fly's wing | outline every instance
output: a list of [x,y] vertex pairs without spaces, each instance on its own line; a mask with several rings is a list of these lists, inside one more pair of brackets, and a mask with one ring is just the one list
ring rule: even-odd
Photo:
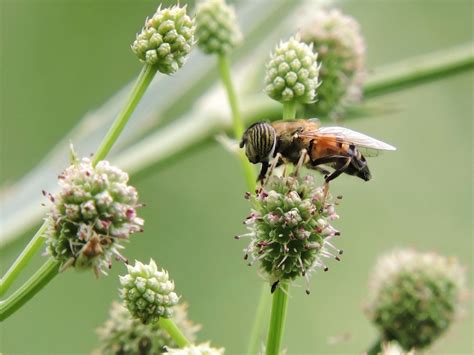
[[393,151],[397,149],[393,146],[381,141],[361,133],[343,127],[339,127],[322,127],[313,131],[304,133],[305,136],[314,138],[323,137],[332,138],[345,143],[351,143],[358,147],[363,154],[367,156],[377,156],[379,151],[385,150],[388,151]]

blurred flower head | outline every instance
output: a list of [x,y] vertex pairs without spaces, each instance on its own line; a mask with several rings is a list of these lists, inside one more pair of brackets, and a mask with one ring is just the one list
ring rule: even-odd
[[199,46],[204,53],[209,53],[224,54],[228,53],[242,41],[242,34],[238,26],[234,8],[226,4],[225,0],[203,0],[198,3],[196,14],[196,36]]
[[349,105],[360,101],[362,97],[362,86],[365,79],[365,52],[366,48],[364,39],[360,31],[360,27],[357,21],[351,17],[343,14],[338,9],[326,10],[321,9],[308,15],[300,30],[302,41],[313,46],[313,50],[318,54],[318,60],[321,64],[319,76],[321,83],[318,89],[318,98],[316,102],[307,106],[312,115],[321,115],[336,118],[344,113],[345,108]]
[[265,85],[265,91],[269,97],[282,103],[288,102],[311,103],[315,101],[316,91],[318,84],[319,67],[317,61],[318,55],[313,53],[312,46],[303,43],[297,35],[285,42],[281,42],[271,54],[266,66]]
[[255,195],[249,196],[253,204],[252,212],[244,222],[250,232],[238,237],[250,237],[250,243],[245,250],[245,258],[250,260],[250,264],[258,262],[261,269],[271,282],[292,280],[299,276],[304,276],[308,279],[311,272],[318,268],[328,271],[327,267],[323,260],[327,258],[339,259],[342,252],[331,243],[332,239],[341,234],[329,224],[338,217],[335,212],[334,205],[329,199],[324,202],[324,195],[323,188],[316,185],[314,177],[310,175],[302,177],[289,176],[283,177],[272,175],[266,185]]
[[87,157],[79,161],[73,152],[72,164],[59,177],[60,191],[53,195],[44,193],[52,203],[51,209],[46,218],[48,228],[46,234],[47,253],[60,262],[63,270],[69,266],[73,266],[77,269],[85,269],[92,268],[97,274],[110,268],[113,258],[126,260],[118,251],[123,248],[122,242],[127,241],[131,234],[142,231],[144,221],[137,216],[137,208],[141,206],[138,202],[138,195],[136,189],[128,184],[128,175],[120,169],[112,166],[106,161],[99,161],[95,167]]
[[421,349],[428,347],[442,334],[446,331],[456,318],[462,307],[462,301],[467,292],[465,270],[455,258],[447,258],[434,253],[421,253],[408,249],[400,249],[392,252],[380,258],[375,267],[370,282],[370,301],[367,314],[381,332],[384,339],[390,341],[395,340],[404,350]]
[[195,28],[194,19],[190,18],[186,13],[186,6],[181,7],[178,5],[168,8],[161,9],[161,4],[155,13],[151,18],[147,18],[144,26],[140,33],[137,34],[136,39],[131,47],[140,60],[150,65],[156,66],[159,71],[164,74],[172,74],[182,67],[186,60],[194,44],[194,36]]
[[120,276],[120,285],[121,283],[120,295],[125,305],[133,317],[137,318],[144,324],[157,322],[160,317],[169,318],[173,317],[173,307],[178,304],[179,298],[174,291],[174,283],[169,278],[167,271],[163,270],[159,271],[154,261],[151,258],[149,264],[144,264],[138,261],[135,262],[135,266],[127,265],[128,272],[125,276]]
[[211,347],[209,342],[205,342],[207,343],[203,343],[196,345],[190,345],[180,349],[167,348],[167,352],[171,355],[224,355],[224,348],[215,348]]
[[[177,347],[177,345],[167,332],[159,327],[158,323],[143,324],[140,320],[133,318],[127,309],[120,302],[113,302],[109,314],[109,319],[100,327],[96,330],[101,342],[101,348],[95,353],[102,354],[147,355],[155,355],[162,354],[166,347]],[[196,341],[196,335],[201,327],[188,320],[187,315],[187,304],[180,304],[173,307],[174,316],[173,319],[176,325],[191,342]]]

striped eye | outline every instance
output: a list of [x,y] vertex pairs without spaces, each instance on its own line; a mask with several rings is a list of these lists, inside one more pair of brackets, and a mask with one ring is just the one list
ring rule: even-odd
[[275,149],[276,141],[276,134],[274,128],[269,124],[265,122],[257,122],[251,126],[245,131],[239,147],[245,147],[245,152],[250,162],[254,164],[262,162],[268,162]]

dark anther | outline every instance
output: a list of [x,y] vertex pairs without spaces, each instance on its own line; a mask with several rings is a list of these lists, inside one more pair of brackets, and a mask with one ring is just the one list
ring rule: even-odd
[[236,235],[235,234],[234,239],[239,240],[240,238],[240,236],[239,235]]
[[324,272],[326,272],[330,269],[327,267],[328,266],[324,267]]
[[338,231],[336,231],[335,234],[335,236],[339,236],[342,234]]
[[342,260],[338,257],[340,256],[336,256],[335,258],[337,261],[341,261]]
[[309,289],[308,289],[305,291],[307,295],[311,295],[309,294],[311,293]]
[[271,293],[273,294],[275,291],[279,283],[279,280],[278,280],[274,282],[271,287]]
[[244,256],[244,260],[247,260],[249,256],[250,255],[246,254]]
[[338,254],[339,252],[339,255],[341,255],[343,254],[343,250],[341,250],[343,249],[339,250]]
[[42,190],[43,197],[44,196],[48,195],[46,194],[48,193],[44,190]]
[[337,198],[337,199],[341,199],[344,197],[342,195],[338,195]]

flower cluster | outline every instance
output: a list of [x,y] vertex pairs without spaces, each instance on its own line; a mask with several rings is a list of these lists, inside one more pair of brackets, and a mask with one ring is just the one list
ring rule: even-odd
[[198,45],[204,53],[208,53],[225,54],[231,51],[234,47],[240,43],[242,35],[238,26],[234,9],[226,4],[224,0],[206,0],[201,2],[197,5],[196,20],[196,37],[198,41]]
[[319,67],[317,61],[317,54],[313,53],[312,46],[301,42],[298,36],[290,38],[288,42],[282,42],[276,47],[275,52],[270,55],[270,59],[266,65],[265,90],[268,96],[275,100],[282,102],[288,102],[311,103],[315,101],[316,91],[318,84]]
[[419,253],[412,250],[397,250],[384,256],[378,261],[370,282],[371,297],[368,313],[372,320],[380,330],[384,339],[397,341],[406,350],[426,348],[448,328],[459,312],[462,298],[466,292],[466,280],[465,271],[456,259],[448,258],[432,253]]
[[310,16],[300,30],[302,41],[312,46],[318,55],[318,59],[321,63],[320,74],[321,85],[318,89],[318,101],[308,106],[312,114],[336,118],[343,113],[347,105],[360,101],[362,96],[362,87],[365,77],[365,42],[360,30],[358,22],[351,17],[343,14],[337,9],[330,10],[319,10]]
[[143,225],[143,219],[137,217],[138,195],[135,188],[127,185],[128,175],[120,169],[112,166],[106,161],[99,161],[95,167],[89,158],[79,160],[74,155],[72,163],[59,177],[60,190],[55,195],[43,193],[48,196],[53,205],[46,219],[48,227],[46,244],[48,254],[59,261],[63,269],[69,266],[73,266],[78,269],[92,268],[96,273],[111,268],[112,257],[125,260],[118,251],[123,247],[121,243],[127,240],[131,233],[142,231]]
[[168,273],[164,270],[158,271],[155,261],[151,260],[149,264],[144,264],[138,261],[135,262],[135,266],[127,265],[128,274],[120,277],[120,282],[122,287],[120,291],[121,298],[131,314],[145,324],[157,322],[160,317],[169,318],[173,317],[173,307],[178,303],[179,298],[174,291],[174,283],[169,278]]
[[184,348],[180,349],[176,349],[168,348],[166,353],[173,355],[224,355],[224,348],[215,348],[211,347],[209,342],[200,344],[196,345],[190,345]]
[[[166,347],[176,347],[177,345],[167,332],[161,328],[157,323],[144,324],[139,320],[132,317],[127,309],[121,304],[117,302],[113,302],[109,314],[109,319],[97,330],[101,343],[101,348],[95,353],[100,354],[118,354],[131,355],[138,354],[149,355],[160,354],[164,352]],[[176,325],[191,342],[195,341],[197,332],[202,328],[187,319],[187,304],[180,304],[173,307],[174,316],[173,319]]]
[[184,64],[194,44],[194,34],[195,28],[194,19],[190,18],[186,13],[186,6],[182,7],[177,6],[161,9],[161,5],[152,17],[146,19],[144,27],[141,32],[137,34],[136,39],[131,47],[133,51],[139,59],[148,64],[156,66],[161,73],[168,74],[173,74]]
[[334,204],[324,200],[324,189],[316,185],[314,177],[310,175],[302,177],[289,176],[281,177],[272,175],[263,189],[251,197],[254,207],[250,215],[244,222],[250,232],[237,238],[248,236],[252,239],[246,250],[246,259],[250,258],[251,263],[258,261],[262,269],[272,283],[277,281],[292,280],[299,276],[307,276],[317,268],[328,270],[322,258],[334,258],[338,260],[342,251],[333,246],[330,240],[341,233],[331,226],[330,221],[338,218],[334,208]]

